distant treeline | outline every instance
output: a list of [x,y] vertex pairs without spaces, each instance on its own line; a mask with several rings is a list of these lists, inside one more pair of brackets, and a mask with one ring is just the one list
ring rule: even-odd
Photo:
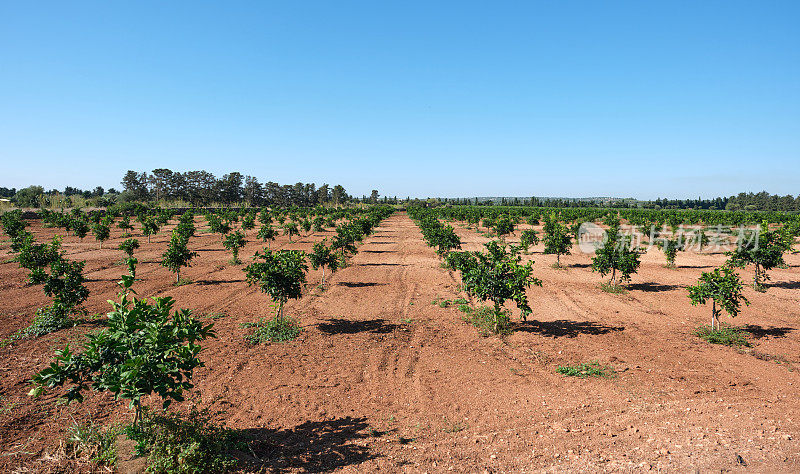
[[[194,206],[229,205],[292,207],[290,206],[307,207],[323,204],[340,205],[350,202],[379,202],[378,190],[373,190],[369,196],[353,197],[340,185],[333,186],[299,182],[293,185],[283,185],[271,181],[261,184],[257,178],[236,172],[226,174],[219,178],[206,171],[174,172],[163,167],[149,173],[130,170],[126,172],[121,181],[122,191],[112,188],[107,191],[99,186],[90,191],[67,186],[63,192],[55,189],[46,192],[41,186],[32,186],[19,190],[0,187],[0,196],[10,198],[19,207],[48,207],[90,205],[102,207],[125,202],[184,203]],[[383,197],[380,202],[392,204],[397,203],[397,198]]]
[[528,198],[454,198],[438,199],[440,203],[460,205],[514,205],[540,207],[567,208],[609,208],[678,209],[715,210],[748,211],[767,211],[800,212],[800,194],[796,197],[789,195],[783,196],[770,194],[764,191],[757,193],[741,193],[735,196],[709,199],[672,199],[660,198],[655,200],[645,201],[628,198],[569,199],[532,197]]
[[[352,197],[341,184],[333,186],[299,182],[293,185],[283,185],[270,181],[261,184],[257,178],[236,172],[226,174],[219,178],[204,170],[181,172],[160,168],[149,173],[128,170],[121,180],[122,191],[112,188],[107,191],[99,186],[90,191],[67,186],[63,191],[55,190],[45,191],[40,185],[20,189],[0,187],[0,198],[9,199],[19,207],[65,207],[85,205],[102,207],[124,202],[183,203],[193,206],[229,205],[292,207],[307,207],[322,204],[342,205],[351,202],[364,202],[396,204],[401,200],[384,196],[380,198],[377,190],[372,190],[370,196]],[[629,198],[546,198],[539,197],[457,198],[432,198],[421,200],[407,198],[401,202],[427,203],[434,206],[444,204],[467,205],[517,205],[562,208],[614,208],[675,209],[800,212],[800,197],[773,195],[763,191],[758,193],[741,193],[735,196],[709,199],[660,199],[646,201]]]

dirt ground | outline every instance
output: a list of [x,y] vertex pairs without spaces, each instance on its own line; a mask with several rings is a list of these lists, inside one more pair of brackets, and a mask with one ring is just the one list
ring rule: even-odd
[[[388,217],[360,247],[350,266],[332,275],[327,291],[316,289],[321,271],[309,271],[309,293],[287,305],[286,313],[297,317],[305,330],[295,342],[255,346],[244,342],[241,324],[272,315],[270,299],[245,283],[241,265],[233,266],[217,235],[200,232],[189,245],[201,255],[183,275],[194,283],[172,287],[174,275],[157,263],[169,237],[163,230],[149,245],[140,235],[138,296],[173,296],[179,307],[213,319],[219,337],[204,344],[202,356],[207,365],[194,374],[201,401],[231,428],[247,430],[258,441],[253,452],[268,470],[374,472],[494,472],[668,470],[797,472],[800,468],[800,291],[800,254],[787,255],[788,268],[771,270],[772,283],[766,293],[745,289],[751,304],[732,323],[748,327],[753,348],[742,350],[708,344],[690,333],[710,320],[710,307],[691,307],[685,287],[726,258],[721,254],[678,253],[676,269],[664,268],[664,256],[656,248],[646,254],[627,295],[600,291],[601,276],[591,272],[589,257],[577,250],[561,259],[564,269],[551,268],[556,256],[542,254],[541,244],[533,248],[534,273],[544,284],[528,291],[534,314],[508,337],[481,337],[456,308],[431,304],[433,300],[460,298],[458,276],[443,267],[406,213]],[[46,470],[73,420],[106,424],[130,420],[127,404],[103,394],[90,394],[82,405],[58,405],[54,394],[28,399],[29,377],[47,364],[54,350],[98,326],[89,322],[33,340],[22,340],[0,350],[0,471]],[[85,306],[91,314],[109,311],[108,299],[116,299],[116,281],[122,273],[119,228],[100,251],[93,239],[64,238],[68,257],[85,260],[91,295]],[[35,309],[49,302],[39,287],[25,287],[26,272],[11,261],[7,239],[0,246],[0,339],[28,325]],[[616,377],[579,379],[557,374],[557,366],[594,360],[614,367]],[[322,231],[289,243],[282,235],[272,248],[307,249],[330,233]],[[467,250],[476,250],[489,239],[461,225],[455,226]],[[260,246],[251,231],[241,257],[245,263]],[[64,230],[44,229],[37,222],[31,227],[40,241]],[[741,277],[752,279],[749,268]]]

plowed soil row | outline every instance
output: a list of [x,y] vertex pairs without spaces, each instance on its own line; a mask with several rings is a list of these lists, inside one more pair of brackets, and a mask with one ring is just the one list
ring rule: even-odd
[[[723,254],[678,254],[679,269],[666,269],[657,250],[647,254],[628,294],[606,294],[597,287],[601,277],[588,269],[589,257],[581,254],[561,257],[566,269],[551,269],[556,257],[541,254],[541,245],[533,249],[535,273],[545,284],[528,292],[535,314],[507,338],[481,337],[456,308],[431,304],[433,300],[459,298],[457,274],[443,268],[413,222],[402,212],[385,220],[363,244],[349,266],[333,275],[325,292],[315,287],[321,274],[311,271],[308,293],[285,308],[305,329],[294,343],[247,345],[241,323],[272,315],[270,300],[245,284],[241,266],[231,266],[217,236],[202,233],[190,243],[201,255],[185,275],[194,283],[173,288],[172,275],[156,263],[166,243],[165,233],[139,251],[141,281],[136,288],[140,296],[173,296],[179,306],[214,315],[218,338],[204,345],[205,367],[195,373],[200,402],[230,427],[246,430],[256,439],[251,459],[268,469],[374,471],[500,471],[666,469],[797,471],[800,467],[800,404],[798,386],[800,310],[798,292],[800,257],[788,255],[789,268],[772,271],[773,285],[766,293],[746,292],[752,303],[735,322],[749,326],[754,347],[745,351],[710,345],[690,335],[693,328],[709,319],[709,308],[691,307],[685,290],[702,272],[725,261]],[[98,393],[81,405],[55,405],[53,395],[27,399],[29,376],[45,366],[54,349],[94,328],[88,323],[31,341],[22,341],[1,349],[0,468],[47,469],[46,453],[53,453],[73,419],[108,423],[128,420],[127,406]],[[67,238],[64,244],[71,258],[86,259],[92,294],[86,306],[90,312],[107,312],[105,300],[115,298],[121,251],[96,249],[96,243]],[[25,273],[13,263],[1,263],[0,338],[28,324],[34,308],[48,303],[40,288],[23,286]],[[614,378],[575,379],[556,374],[557,366],[594,360],[614,367]],[[457,226],[466,249],[477,250],[487,238]],[[291,244],[281,239],[274,247],[307,249],[327,233],[318,233]],[[244,261],[261,247],[252,241],[241,253]],[[54,231],[33,226],[41,240]]]

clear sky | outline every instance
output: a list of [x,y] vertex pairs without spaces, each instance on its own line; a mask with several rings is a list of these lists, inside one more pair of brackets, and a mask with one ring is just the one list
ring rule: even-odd
[[783,194],[800,194],[800,1],[541,1],[506,2],[196,1],[8,1],[0,4],[0,186],[116,187],[127,168],[145,172],[162,166],[177,171],[205,169],[219,175],[232,170],[281,183],[308,182],[342,184],[353,195],[369,194],[371,189],[397,196],[559,196],[708,197],[763,190]]

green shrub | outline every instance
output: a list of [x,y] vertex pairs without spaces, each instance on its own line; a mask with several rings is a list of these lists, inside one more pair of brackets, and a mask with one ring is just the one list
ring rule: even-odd
[[39,337],[56,331],[74,326],[75,324],[74,320],[69,317],[69,311],[62,306],[55,304],[37,309],[36,315],[29,326],[18,331],[0,343],[1,348],[13,342],[24,338],[35,337]]

